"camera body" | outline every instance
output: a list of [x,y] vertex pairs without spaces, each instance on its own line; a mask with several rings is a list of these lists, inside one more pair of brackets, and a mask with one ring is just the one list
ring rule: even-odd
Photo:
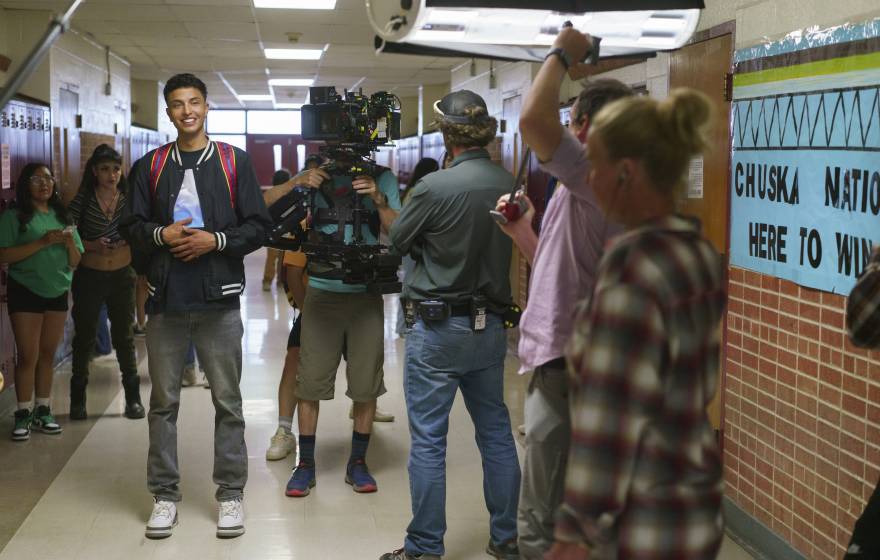
[[[402,257],[391,254],[386,246],[366,242],[362,230],[367,226],[376,238],[379,232],[378,211],[364,207],[362,196],[353,191],[340,197],[333,197],[332,185],[326,183],[319,189],[295,189],[269,208],[274,224],[269,234],[268,246],[291,250],[303,249],[308,258],[309,275],[319,278],[339,280],[346,284],[364,284],[371,293],[398,293],[402,287],[397,276]],[[378,92],[368,97],[360,91],[339,95],[334,87],[311,87],[310,103],[301,107],[303,140],[327,142],[318,150],[327,162],[320,168],[330,175],[348,177],[369,176],[376,179],[386,170],[370,158],[372,152],[400,137],[400,101],[394,94]],[[308,233],[303,232],[299,224],[307,215],[311,215],[311,227]],[[334,235],[320,230],[327,225],[336,226]],[[350,226],[353,235],[346,241],[345,231]],[[326,204],[320,206],[315,203],[319,196]]]
[[301,107],[303,140],[314,141],[323,141],[346,147],[364,156],[375,150],[379,146],[385,145],[400,137],[401,116],[399,99],[395,95],[385,92],[377,92],[367,98],[362,91],[354,92],[345,91],[342,96],[337,93],[335,87],[310,87],[310,103]]

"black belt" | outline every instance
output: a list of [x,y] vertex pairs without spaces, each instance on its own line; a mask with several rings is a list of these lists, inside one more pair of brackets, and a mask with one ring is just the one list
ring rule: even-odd
[[461,303],[457,304],[449,304],[450,314],[451,317],[469,316],[471,315],[471,305],[467,303]]
[[539,367],[548,369],[567,370],[567,364],[565,358],[561,357],[544,363]]

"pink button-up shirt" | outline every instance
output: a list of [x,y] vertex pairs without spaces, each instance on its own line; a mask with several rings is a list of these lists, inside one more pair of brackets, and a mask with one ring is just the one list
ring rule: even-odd
[[589,164],[586,155],[586,148],[566,129],[559,145],[550,161],[541,165],[543,169],[558,178],[563,185],[557,188],[546,210],[533,264],[528,303],[520,324],[520,338],[518,352],[521,365],[520,373],[524,373],[548,362],[564,356],[566,345],[572,333],[577,303],[590,296],[595,282],[598,263],[607,240],[622,231],[619,226],[607,223],[588,184]]

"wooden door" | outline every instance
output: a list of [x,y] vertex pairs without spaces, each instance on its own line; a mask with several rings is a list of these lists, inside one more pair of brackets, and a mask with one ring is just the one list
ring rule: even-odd
[[[683,213],[697,216],[702,221],[704,233],[724,259],[725,263],[729,247],[730,153],[730,102],[726,99],[727,77],[731,71],[733,48],[733,36],[729,34],[690,45],[672,53],[670,61],[670,88],[685,87],[696,89],[707,95],[715,106],[715,116],[710,150],[702,158],[702,185],[695,184],[681,200],[680,209]],[[722,430],[722,383],[719,379],[717,395],[708,408],[709,418],[716,430]],[[723,356],[720,370],[723,374]]]
[[[292,173],[296,173],[297,168],[297,145],[304,143],[299,135],[247,135],[247,150],[255,169],[258,180],[262,186],[271,186],[274,172],[279,168],[284,168]],[[280,151],[280,161],[276,161],[276,151]]]

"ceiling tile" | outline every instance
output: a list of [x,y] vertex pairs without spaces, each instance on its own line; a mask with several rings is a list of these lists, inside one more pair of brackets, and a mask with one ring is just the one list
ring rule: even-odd
[[195,37],[201,39],[215,40],[220,38],[228,40],[258,41],[257,26],[253,23],[213,22],[206,23],[194,21],[185,21],[183,24],[191,33]]

